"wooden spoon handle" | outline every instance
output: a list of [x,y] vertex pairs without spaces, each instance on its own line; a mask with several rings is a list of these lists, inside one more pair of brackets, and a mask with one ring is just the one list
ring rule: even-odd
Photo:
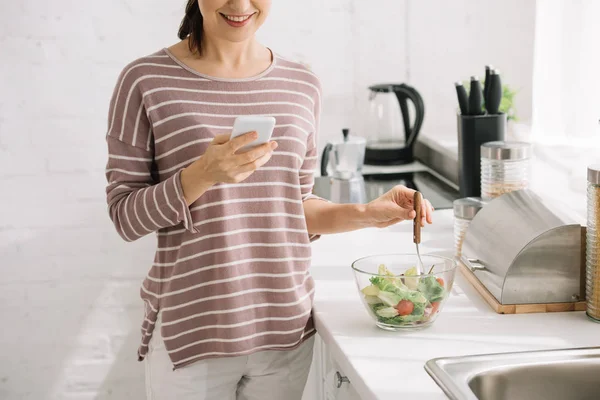
[[422,209],[422,197],[420,192],[416,191],[414,195],[413,203],[416,214],[415,218],[413,222],[413,242],[418,245],[421,241],[421,231]]

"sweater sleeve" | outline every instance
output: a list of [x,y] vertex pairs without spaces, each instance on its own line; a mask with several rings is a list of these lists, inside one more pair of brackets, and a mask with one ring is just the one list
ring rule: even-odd
[[312,133],[307,137],[307,148],[303,163],[300,169],[299,177],[301,188],[302,200],[304,201],[315,198],[320,199],[320,198],[312,193],[314,185],[314,176],[318,161],[318,156],[317,139],[320,121],[321,101],[321,87],[319,81],[315,78],[316,87],[318,88],[314,97],[314,101],[315,101],[313,113],[314,117],[314,128]]
[[[317,140],[320,119],[321,105],[321,87],[319,81],[315,79],[318,90],[315,95],[314,118],[314,129],[307,139],[307,149],[305,157],[299,173],[299,178],[303,203],[308,200],[315,199],[325,201],[327,200],[313,194],[315,171],[317,167],[319,159],[318,153]],[[320,235],[309,234],[310,241],[314,241],[320,238]]]
[[308,137],[307,150],[303,163],[299,172],[299,176],[302,198],[303,201],[318,197],[313,194],[312,193],[314,185],[314,175],[318,160],[318,156],[317,152],[315,134],[313,133]]
[[181,183],[181,170],[160,182],[154,170],[154,157],[151,123],[147,116],[141,92],[137,85],[139,76],[135,72],[135,65],[130,65],[120,75],[110,103],[108,122],[109,126],[106,138],[108,149],[108,160],[106,168],[107,187],[106,192],[109,215],[121,237],[127,241],[133,241],[159,229],[181,225],[190,232],[196,232],[189,209],[184,198]]

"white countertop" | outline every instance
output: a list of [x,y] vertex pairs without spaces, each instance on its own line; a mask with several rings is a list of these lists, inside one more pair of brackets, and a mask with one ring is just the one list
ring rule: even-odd
[[[361,397],[365,399],[446,399],[445,395],[424,370],[424,364],[432,358],[475,354],[595,346],[600,346],[600,326],[588,320],[583,312],[509,315],[496,315],[470,284],[458,273],[452,293],[439,317],[431,327],[413,332],[387,332],[377,328],[360,301],[350,266],[355,259],[371,254],[413,252],[411,223],[403,223],[386,229],[371,229],[323,237],[313,244],[313,275],[317,283],[316,299],[314,309],[315,321],[319,334]],[[452,210],[434,212],[434,224],[423,230],[422,252],[453,252]]]

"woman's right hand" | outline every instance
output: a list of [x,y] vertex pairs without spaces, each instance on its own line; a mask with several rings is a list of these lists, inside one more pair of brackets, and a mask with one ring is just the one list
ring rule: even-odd
[[230,140],[230,134],[217,135],[208,147],[202,157],[184,169],[181,175],[181,182],[185,198],[188,205],[192,204],[209,188],[217,183],[238,183],[244,181],[257,169],[269,161],[273,152],[277,147],[277,143],[273,141],[256,147],[244,153],[236,154],[239,149],[257,139],[257,132],[250,132]]

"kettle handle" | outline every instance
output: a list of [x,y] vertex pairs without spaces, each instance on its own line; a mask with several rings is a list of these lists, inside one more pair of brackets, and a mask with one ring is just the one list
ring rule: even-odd
[[330,153],[334,146],[330,143],[328,143],[325,147],[322,154],[321,163],[321,176],[328,176],[327,169],[327,168],[329,161],[329,157]]
[[[414,136],[414,130],[412,130],[410,118],[410,112],[407,99],[405,96],[401,96],[399,92],[397,92],[397,96],[401,111],[406,143],[408,145],[409,141],[413,142],[412,141],[412,136]],[[415,123],[416,121],[417,115],[415,115]],[[418,114],[417,110],[414,114]]]
[[[423,100],[419,93],[413,88],[402,83],[399,87],[394,90],[398,100],[403,116],[403,120],[406,139],[406,146],[411,147],[417,136],[420,131],[424,118],[425,109]],[[414,123],[412,127],[410,125],[410,119],[407,99],[413,102],[416,114]]]

